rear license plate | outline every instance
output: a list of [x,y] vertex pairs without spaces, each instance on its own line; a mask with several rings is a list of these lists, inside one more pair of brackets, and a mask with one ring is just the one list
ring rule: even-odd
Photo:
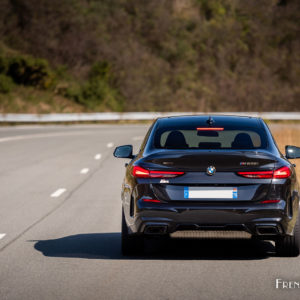
[[187,199],[237,199],[237,187],[184,187],[184,198]]

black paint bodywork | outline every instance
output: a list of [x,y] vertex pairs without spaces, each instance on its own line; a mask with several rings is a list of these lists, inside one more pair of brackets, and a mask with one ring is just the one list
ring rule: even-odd
[[[139,235],[144,233],[146,226],[161,225],[167,228],[166,233],[170,233],[183,229],[230,229],[234,228],[246,231],[255,236],[259,236],[264,239],[274,239],[278,236],[291,235],[297,219],[299,207],[299,190],[294,167],[280,152],[266,124],[260,118],[254,118],[231,116],[212,116],[216,126],[256,127],[265,132],[265,145],[264,149],[248,150],[238,150],[228,149],[206,150],[192,149],[186,150],[158,149],[153,146],[153,139],[156,131],[163,124],[170,126],[190,121],[194,122],[200,126],[205,126],[208,116],[184,116],[157,119],[149,130],[142,144],[139,152],[126,167],[126,173],[122,188],[122,204],[129,233]],[[213,187],[230,186],[236,186],[239,190],[239,195],[237,199],[223,199],[192,200],[183,198],[183,188],[187,186],[209,186]],[[169,183],[161,183],[160,178],[137,178],[132,175],[132,169],[134,164],[150,170],[162,170],[185,171],[183,176],[168,179]],[[268,170],[273,170],[287,165],[291,171],[291,176],[286,179],[249,179],[237,175],[237,171]],[[257,226],[271,225],[278,227],[278,234],[270,236],[258,234]],[[214,176],[207,176],[206,170],[211,164],[218,170]],[[143,198],[154,199],[159,199],[161,203],[144,202]],[[241,166],[240,161],[259,163],[255,166],[251,165]],[[279,203],[260,203],[269,199],[279,199]]]

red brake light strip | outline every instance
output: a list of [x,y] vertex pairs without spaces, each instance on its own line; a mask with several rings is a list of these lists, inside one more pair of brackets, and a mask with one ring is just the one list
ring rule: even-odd
[[217,127],[200,127],[196,129],[198,130],[196,131],[223,131],[224,129],[225,128]]

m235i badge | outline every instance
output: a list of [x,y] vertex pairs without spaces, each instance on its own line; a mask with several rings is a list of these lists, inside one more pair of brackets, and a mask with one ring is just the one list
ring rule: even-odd
[[260,164],[257,162],[240,162],[240,165],[243,166],[255,166]]
[[165,179],[162,179],[161,178],[160,183],[169,183],[169,180]]

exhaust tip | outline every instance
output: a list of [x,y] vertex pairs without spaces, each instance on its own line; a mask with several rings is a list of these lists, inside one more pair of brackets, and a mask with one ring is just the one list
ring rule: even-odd
[[260,225],[256,226],[256,231],[258,235],[278,235],[280,233],[277,226],[275,225]]
[[167,225],[147,225],[145,228],[144,233],[148,235],[163,235],[167,233]]

